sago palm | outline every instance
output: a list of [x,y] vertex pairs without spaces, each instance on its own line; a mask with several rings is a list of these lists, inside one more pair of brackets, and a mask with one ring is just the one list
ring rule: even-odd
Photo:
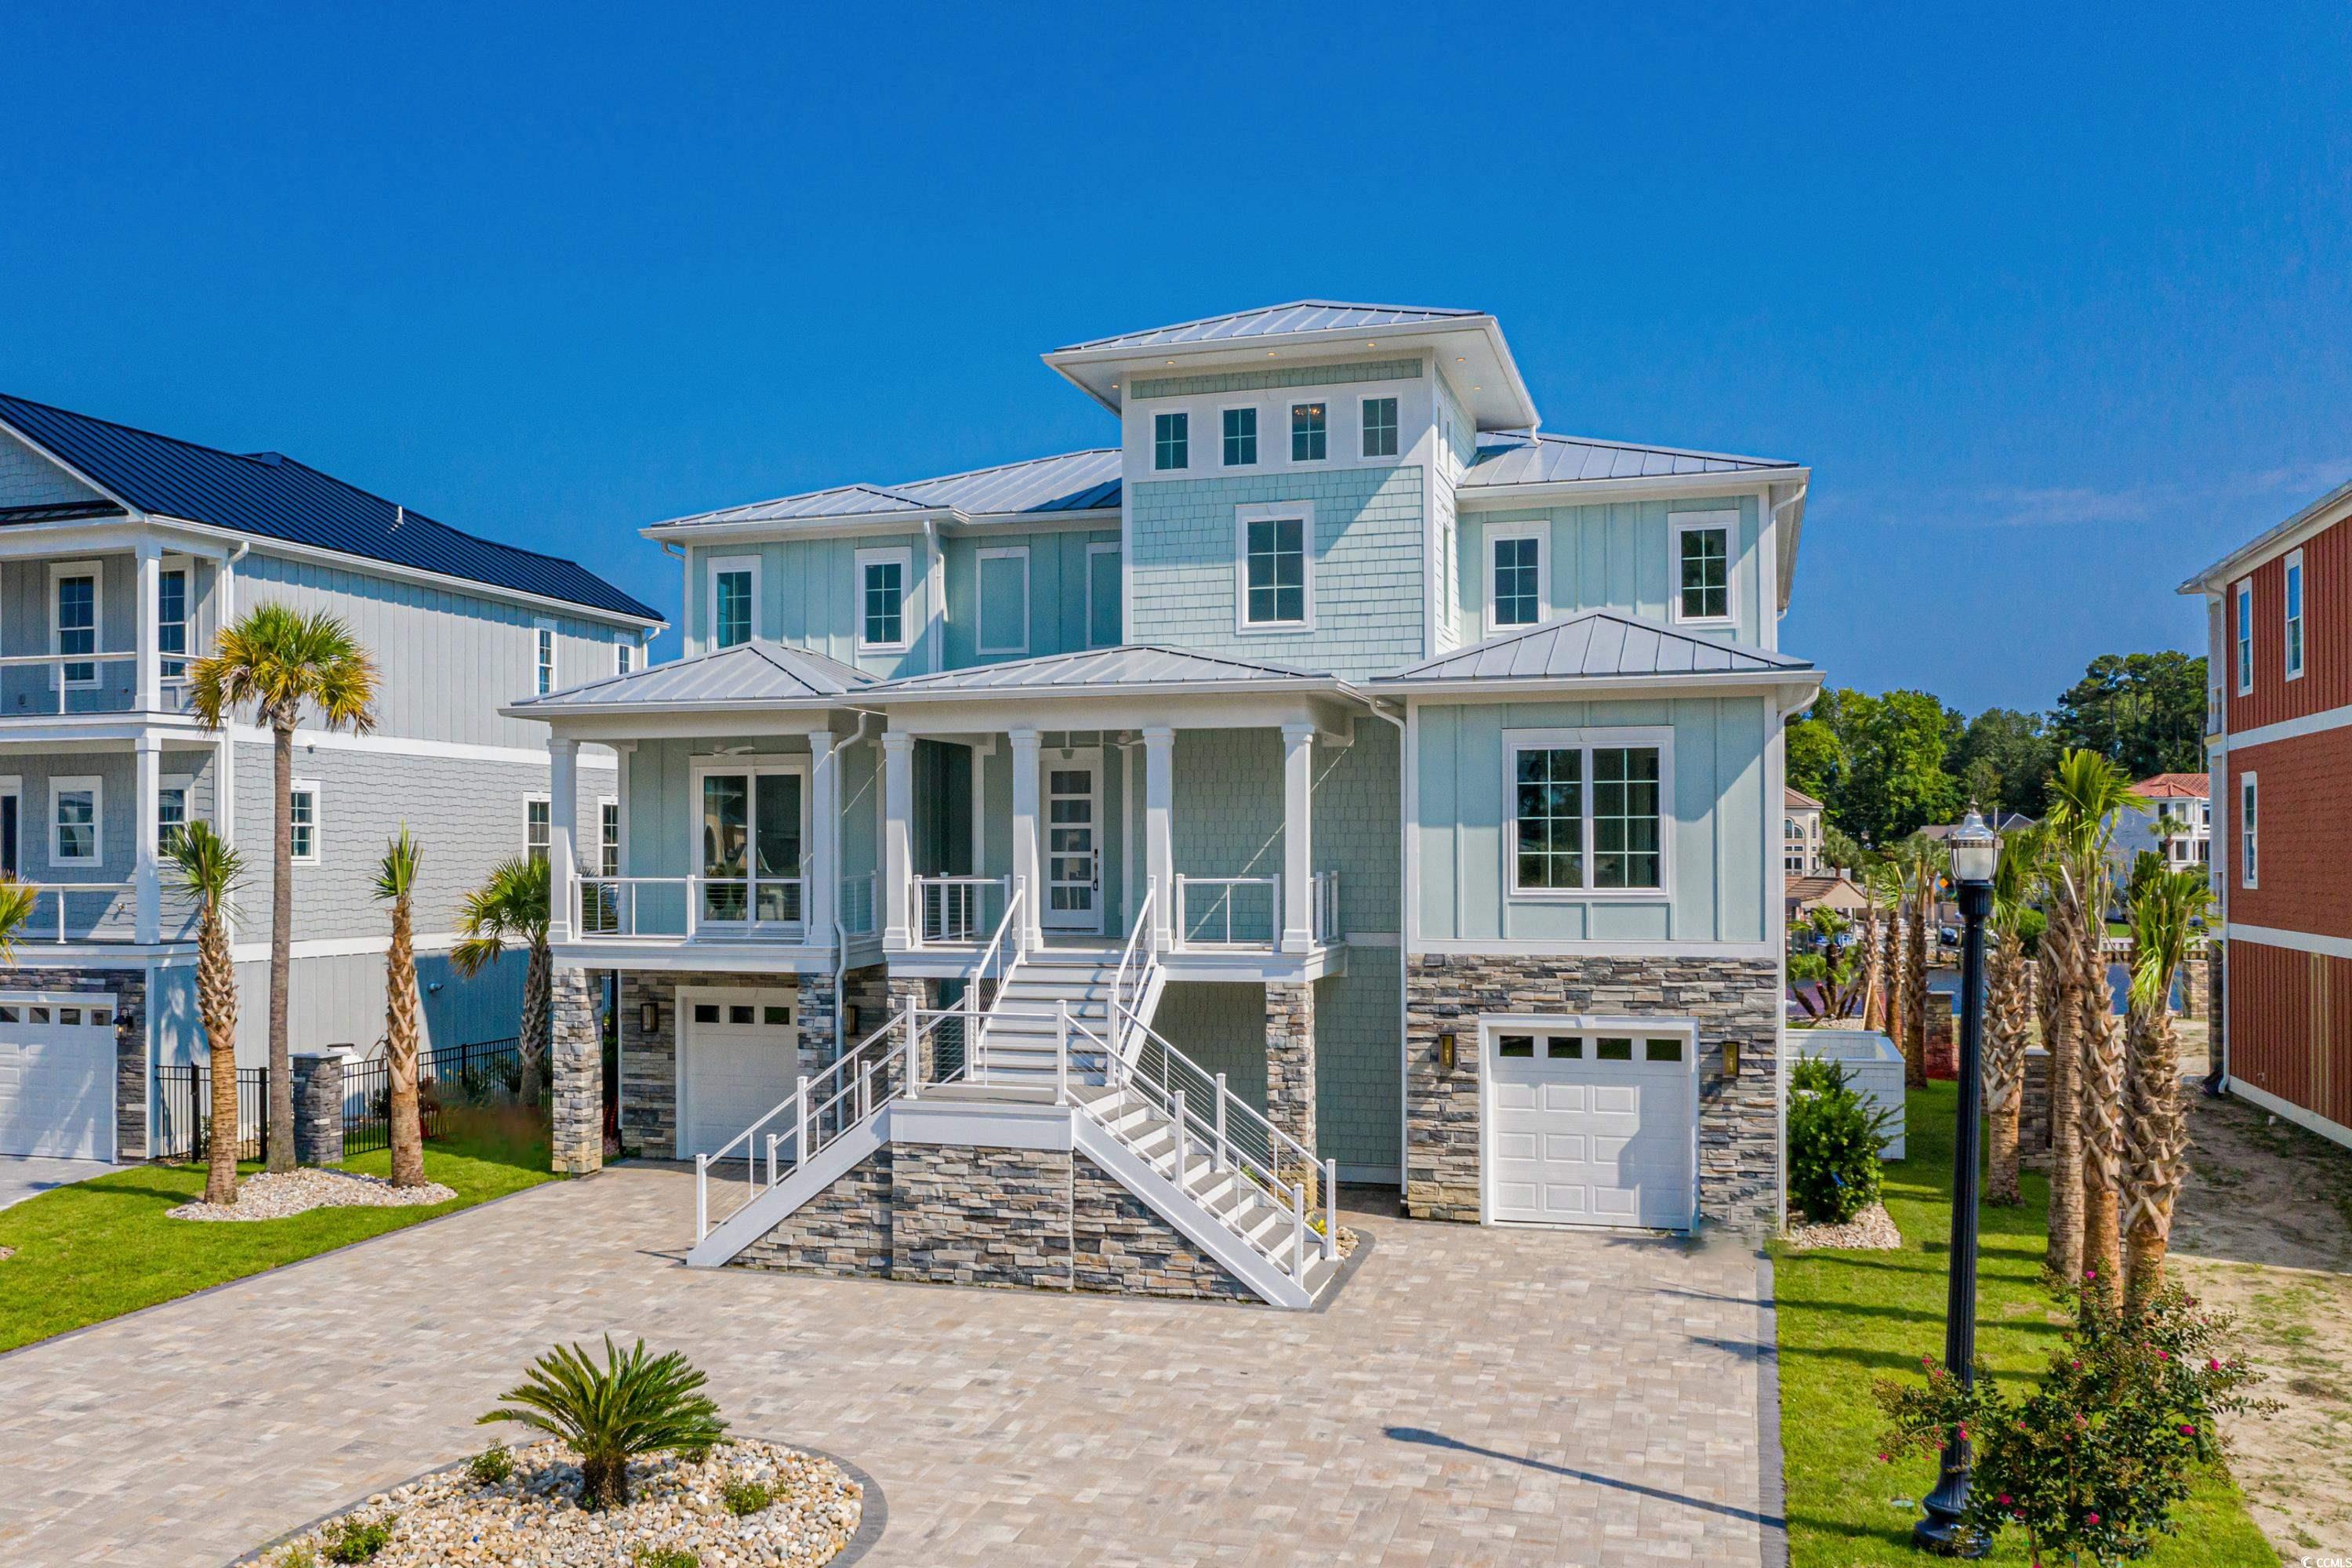
[[0,963],[14,962],[16,943],[32,920],[38,897],[38,889],[20,881],[11,874],[0,873]]
[[306,614],[282,602],[261,603],[217,633],[213,652],[190,665],[190,706],[207,729],[219,730],[249,703],[273,736],[275,825],[273,838],[268,1029],[268,1169],[282,1172],[293,1166],[293,1124],[289,1014],[293,915],[291,801],[294,735],[306,712],[328,728],[373,729],[378,675],[373,662],[343,621],[322,611]]
[[714,1402],[699,1392],[707,1379],[675,1351],[653,1359],[641,1338],[625,1356],[606,1334],[604,1366],[599,1367],[580,1345],[557,1346],[536,1360],[526,1381],[500,1396],[508,1403],[478,1417],[478,1424],[513,1422],[550,1434],[566,1443],[580,1458],[582,1477],[578,1500],[588,1510],[626,1506],[630,1500],[628,1465],[631,1458],[664,1452],[705,1453],[723,1438],[726,1427]]
[[1982,1063],[1984,1103],[1989,1145],[1985,1201],[2005,1206],[2020,1204],[2020,1137],[2026,1057],[2033,1021],[2033,969],[2025,953],[2025,920],[2040,885],[2041,836],[2036,829],[2022,829],[2006,835],[1995,876]]
[[540,1093],[541,1066],[550,1037],[551,959],[547,940],[551,903],[548,862],[529,857],[514,857],[495,865],[483,885],[466,896],[460,925],[461,940],[452,948],[451,959],[461,973],[470,978],[501,954],[509,942],[521,943],[528,952],[519,1045],[523,1103],[536,1107]]
[[418,1058],[421,1005],[414,952],[412,902],[421,866],[421,848],[404,823],[397,837],[389,842],[374,884],[375,898],[391,905],[392,932],[387,954],[385,1050],[388,1085],[388,1116],[392,1184],[396,1187],[414,1187],[425,1184],[418,1096]]
[[238,1006],[234,962],[228,937],[231,899],[243,873],[242,857],[204,819],[188,822],[170,841],[169,855],[178,884],[195,900],[198,910],[198,959],[196,972],[198,1008],[208,1042],[210,1102],[207,1181],[204,1202],[233,1205],[237,1198],[236,1157],[240,1133],[236,1056]]
[[2129,1058],[2126,1092],[2125,1157],[2122,1220],[2126,1237],[2129,1299],[2143,1302],[2160,1289],[2175,1205],[2188,1163],[2189,1135],[2179,1095],[2179,1053],[2169,1003],[2173,981],[2213,897],[2202,868],[2165,871],[2140,883],[2127,914],[2134,942],[2128,1017]]
[[[2121,1269],[2119,1191],[2122,1170],[2126,1050],[2121,1022],[2114,1014],[2102,945],[2105,910],[2114,889],[2109,851],[2119,814],[2145,809],[2123,770],[2097,752],[2080,748],[2064,753],[2050,783],[2047,824],[2051,847],[2049,928],[2042,938],[2059,984],[2067,988],[2059,1010],[2061,1036],[2052,1050],[2053,1191],[2049,1262],[2053,1274],[2071,1282],[2089,1269],[2112,1281]],[[2062,1226],[2061,1191],[2070,1199]]]

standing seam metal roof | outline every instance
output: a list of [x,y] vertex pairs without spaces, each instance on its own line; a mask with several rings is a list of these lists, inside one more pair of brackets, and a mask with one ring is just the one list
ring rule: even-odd
[[0,419],[144,512],[341,552],[655,622],[664,619],[658,612],[569,560],[529,552],[458,531],[278,453],[238,455],[0,394]]
[[825,656],[769,641],[753,641],[516,701],[514,709],[540,710],[698,704],[719,707],[837,698],[877,686],[877,678]]
[[870,694],[877,699],[964,691],[1079,692],[1087,689],[1184,684],[1212,686],[1328,679],[1332,678],[1285,667],[1255,663],[1153,645],[1134,645],[909,676],[878,685]]
[[1501,636],[1371,682],[1376,687],[1391,682],[1528,680],[1720,673],[1774,674],[1811,670],[1811,663],[1774,653],[1732,646],[1610,611],[1593,609],[1562,620]]
[[948,509],[971,515],[1049,515],[1092,510],[1116,510],[1120,503],[1120,454],[1117,448],[1097,448],[1020,461],[971,471],[889,486],[851,484],[674,519],[656,526],[841,519]]
[[1527,439],[1481,446],[1472,467],[1463,477],[1458,488],[1471,489],[1525,484],[1553,483],[1796,468],[1799,465],[1790,461],[1544,434]]
[[1292,302],[1115,335],[1070,345],[1053,351],[1054,354],[1120,348],[1139,348],[1332,331],[1348,331],[1425,323],[1429,321],[1479,317],[1483,312],[1472,310],[1355,303],[1311,300]]

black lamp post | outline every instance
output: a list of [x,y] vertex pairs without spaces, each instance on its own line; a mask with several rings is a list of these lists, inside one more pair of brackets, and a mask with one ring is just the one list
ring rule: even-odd
[[[1945,1364],[1964,1388],[1972,1386],[1978,1261],[1981,1036],[1984,1007],[1984,923],[1990,910],[2000,843],[1972,806],[1949,842],[1952,873],[1963,921],[1958,1121],[1950,1247]],[[1962,1524],[1969,1487],[1969,1446],[1954,1431],[1944,1444],[1938,1484],[1924,1501],[1925,1514],[1914,1526],[1914,1545],[1941,1556],[1981,1557],[1990,1544]]]

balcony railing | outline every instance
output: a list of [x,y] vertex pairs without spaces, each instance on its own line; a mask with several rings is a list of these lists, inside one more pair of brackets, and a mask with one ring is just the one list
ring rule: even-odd
[[878,871],[841,879],[838,896],[838,919],[844,933],[852,936],[870,936],[878,930]]
[[1175,879],[1175,900],[1171,921],[1179,947],[1273,950],[1280,932],[1280,888],[1278,879],[1272,876],[1220,878],[1178,875]]
[[1002,921],[1011,891],[1011,879],[971,876],[930,875],[913,878],[919,942],[927,944],[975,944],[987,941]]
[[[0,656],[0,716],[29,714],[49,716],[137,711],[137,653],[120,649],[94,653]],[[190,683],[184,674],[164,676],[159,685],[159,710],[176,713],[188,711]],[[35,669],[44,672],[38,682],[7,678],[12,670]],[[186,658],[175,656],[173,661],[185,669]]]
[[804,878],[576,877],[575,907],[582,910],[576,934],[581,940],[804,941],[808,936],[804,914]]
[[[16,939],[22,943],[48,944],[84,943],[131,943],[137,941],[136,918],[137,883],[129,881],[20,882],[16,885],[32,889],[36,895],[33,911]],[[197,930],[199,910],[192,897],[167,888],[163,890],[158,940],[170,942],[192,939]]]

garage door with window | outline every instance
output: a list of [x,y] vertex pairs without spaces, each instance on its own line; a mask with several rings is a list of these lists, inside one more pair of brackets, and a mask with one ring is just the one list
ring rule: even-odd
[[680,1158],[716,1152],[792,1093],[801,1070],[797,994],[792,988],[688,989],[680,993],[679,1010],[685,1024],[679,1060],[685,1113],[680,1120]]
[[1486,1184],[1488,1217],[1499,1222],[1687,1229],[1696,1215],[1696,1103],[1695,1038],[1685,1025],[1559,1026],[1532,1020],[1494,1020],[1486,1026]]
[[114,1095],[116,1067],[116,1015],[111,998],[0,993],[0,1154],[96,1159],[114,1158]]

